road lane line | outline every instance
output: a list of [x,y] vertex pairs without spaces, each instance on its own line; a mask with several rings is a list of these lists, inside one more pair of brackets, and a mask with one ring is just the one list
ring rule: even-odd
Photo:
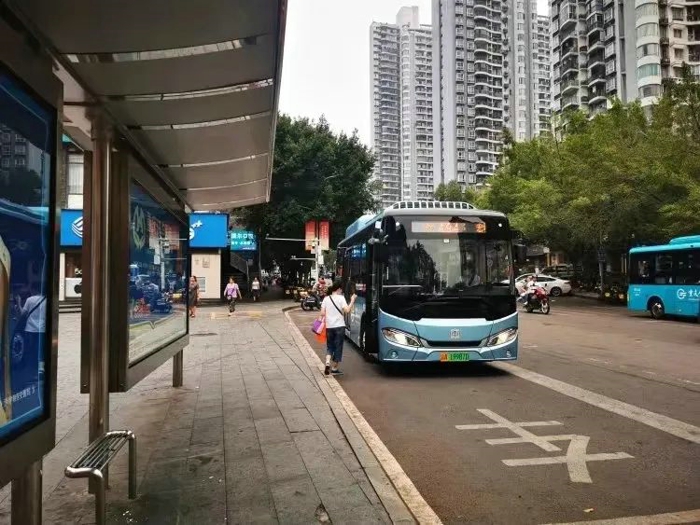
[[638,516],[619,518],[598,520],[571,522],[546,525],[675,525],[700,522],[700,509],[695,510],[644,516]]
[[493,363],[492,366],[521,378],[583,402],[660,430],[672,435],[696,444],[700,444],[700,427],[696,426],[614,399],[564,382],[520,367],[509,363]]

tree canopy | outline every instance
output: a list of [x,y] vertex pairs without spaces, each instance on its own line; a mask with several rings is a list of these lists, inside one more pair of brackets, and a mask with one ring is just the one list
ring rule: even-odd
[[530,141],[505,143],[503,164],[490,180],[491,187],[483,194],[482,205],[509,214],[513,226],[523,232],[529,241],[544,244],[567,253],[575,260],[584,252],[599,248],[622,251],[637,243],[667,242],[670,237],[700,232],[700,87],[687,71],[682,81],[668,86],[665,94],[648,115],[638,102],[627,104],[615,101],[607,112],[590,119],[582,112],[568,114],[566,130],[560,135],[542,136]]
[[250,229],[258,233],[263,241],[263,266],[268,266],[274,260],[283,265],[288,265],[290,256],[309,257],[302,243],[264,241],[266,236],[277,237],[302,238],[304,234],[304,223],[309,220],[329,220],[331,224],[331,247],[335,246],[344,236],[346,227],[368,210],[376,210],[375,189],[371,181],[374,159],[369,149],[361,143],[356,133],[350,135],[333,133],[324,117],[317,122],[280,115],[277,124],[274,163],[270,199],[268,203],[235,210],[234,214]]

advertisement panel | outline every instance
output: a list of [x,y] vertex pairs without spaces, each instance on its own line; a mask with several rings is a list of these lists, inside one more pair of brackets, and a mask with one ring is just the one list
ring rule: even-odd
[[313,241],[316,237],[316,221],[307,221],[305,225],[305,232],[306,250],[313,251]]
[[330,225],[329,221],[325,220],[319,222],[319,239],[320,247],[322,251],[326,251],[330,249]]
[[228,226],[229,218],[228,214],[193,213],[189,215],[189,236],[190,248],[226,248],[229,242],[228,235]]
[[257,250],[257,240],[256,236],[253,232],[245,230],[232,230],[230,234],[230,249],[233,251],[253,251]]
[[53,221],[49,219],[53,208],[51,190],[51,175],[53,156],[55,149],[55,113],[41,105],[12,79],[0,70],[0,141],[2,145],[0,160],[0,447],[49,415],[45,362],[50,359],[52,291],[51,282]]
[[60,215],[60,242],[61,246],[82,246],[83,232],[83,210],[62,209]]
[[128,306],[129,324],[129,351],[128,360],[130,365],[185,335],[187,331],[187,319],[186,308],[187,230],[183,224],[149,195],[139,184],[132,182],[130,186],[130,233],[129,302]]

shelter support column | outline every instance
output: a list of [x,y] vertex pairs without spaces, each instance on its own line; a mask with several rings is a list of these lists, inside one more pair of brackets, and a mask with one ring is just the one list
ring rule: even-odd
[[[83,282],[87,284],[87,289],[83,293],[83,308],[84,314],[83,342],[87,347],[89,358],[89,443],[100,438],[109,430],[109,282],[109,235],[111,159],[112,134],[108,123],[101,113],[96,112],[92,117],[92,136],[93,146],[91,168],[84,181],[84,205],[85,231],[83,262],[85,268]],[[90,480],[90,493],[97,488]]]
[[42,521],[42,459],[29,466],[21,477],[12,481],[11,490],[11,521],[12,525],[41,525]]

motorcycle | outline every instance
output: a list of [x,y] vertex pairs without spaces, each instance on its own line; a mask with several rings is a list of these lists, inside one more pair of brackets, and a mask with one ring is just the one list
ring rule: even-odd
[[532,313],[536,310],[538,310],[545,315],[550,313],[550,302],[548,294],[544,289],[537,287],[529,297],[525,306],[527,313]]
[[305,311],[309,311],[315,308],[320,310],[321,308],[322,299],[319,292],[312,292],[307,293],[309,294],[301,300],[301,308]]
[[164,292],[158,297],[154,297],[154,299],[150,305],[151,312],[156,313],[160,313],[167,314],[171,312],[173,307],[172,304],[172,294],[168,292]]

